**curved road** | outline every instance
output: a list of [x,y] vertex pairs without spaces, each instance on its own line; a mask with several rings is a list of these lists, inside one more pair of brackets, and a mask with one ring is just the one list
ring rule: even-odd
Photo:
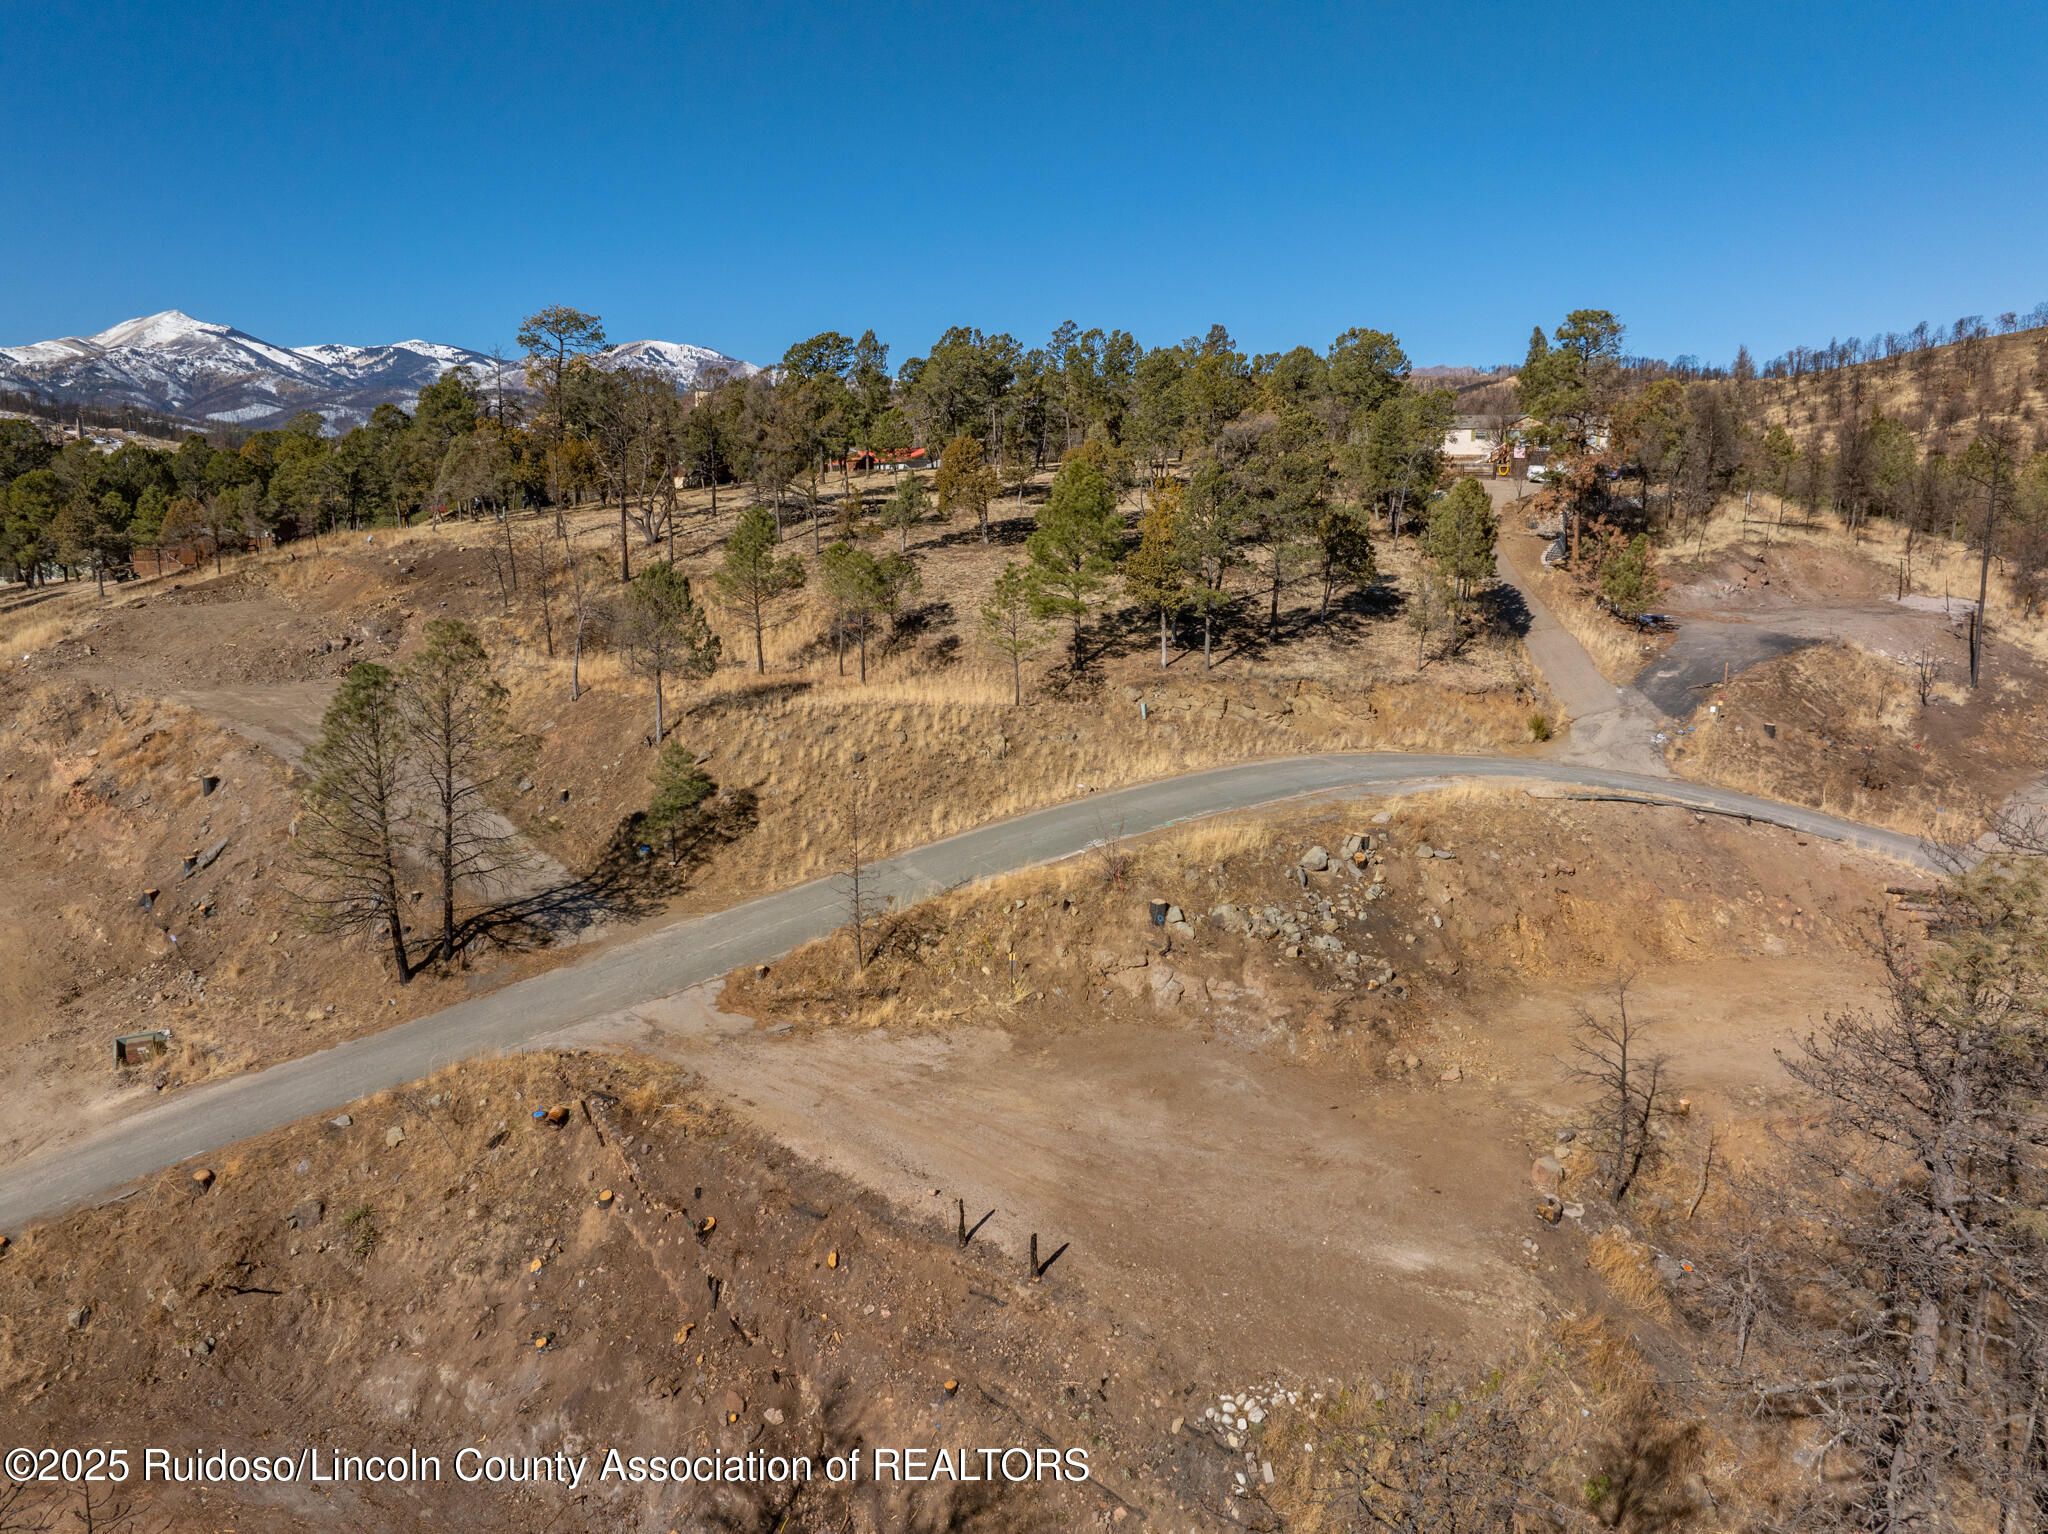
[[[836,881],[827,878],[681,923],[438,1013],[258,1072],[200,1086],[68,1146],[0,1173],[0,1230],[80,1204],[188,1158],[414,1080],[464,1058],[515,1048],[581,1020],[673,993],[745,965],[766,962],[842,926],[843,898]],[[1219,768],[1106,793],[972,830],[872,866],[877,890],[907,903],[974,880],[1071,856],[1113,831],[1134,835],[1195,818],[1329,792],[1381,789],[1431,778],[1480,777],[1563,783],[1645,794],[1747,816],[1926,867],[1926,851],[1916,839],[1724,790],[1626,772],[1528,759],[1391,753],[1300,757]]]

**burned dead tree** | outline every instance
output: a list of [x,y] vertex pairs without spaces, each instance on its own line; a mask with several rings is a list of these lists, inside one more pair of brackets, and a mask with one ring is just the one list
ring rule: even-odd
[[1877,1010],[1833,1014],[1783,1063],[1826,1110],[1804,1147],[1805,1175],[1792,1180],[1787,1202],[1797,1230],[1776,1278],[1788,1324],[1787,1366],[1755,1389],[1760,1406],[1821,1418],[1828,1430],[1821,1459],[1849,1487],[1838,1508],[1845,1526],[1886,1531],[1950,1527],[1971,1518],[2011,1534],[2048,1525],[2048,1037],[2048,871],[2035,861],[1992,859],[1945,884],[1924,949],[1889,931],[1880,935],[1890,989]]
[[1604,1019],[1579,1008],[1573,1030],[1573,1053],[1566,1063],[1567,1075],[1595,1088],[1590,1121],[1583,1131],[1588,1145],[1599,1159],[1609,1198],[1618,1203],[1626,1196],[1652,1151],[1654,1118],[1662,1110],[1666,1057],[1649,1051],[1645,1036],[1650,1026],[1629,1011],[1630,976],[1616,980],[1614,1010]]

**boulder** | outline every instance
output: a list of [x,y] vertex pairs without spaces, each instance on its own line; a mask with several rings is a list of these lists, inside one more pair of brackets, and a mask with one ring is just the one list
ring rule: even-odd
[[1536,1159],[1532,1167],[1532,1184],[1536,1191],[1543,1193],[1556,1193],[1560,1186],[1563,1169],[1561,1163],[1553,1156],[1545,1155]]
[[1148,979],[1154,1003],[1162,1007],[1171,1008],[1179,1006],[1186,994],[1186,986],[1183,980],[1164,965],[1154,965],[1148,971]]
[[1322,872],[1330,866],[1330,858],[1326,848],[1318,845],[1310,848],[1304,853],[1300,861],[1300,868],[1310,872]]

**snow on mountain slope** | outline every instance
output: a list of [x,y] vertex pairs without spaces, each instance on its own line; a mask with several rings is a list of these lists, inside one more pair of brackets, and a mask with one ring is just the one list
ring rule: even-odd
[[679,389],[711,385],[719,376],[746,377],[761,371],[756,366],[703,347],[656,340],[642,340],[614,346],[606,357],[607,365],[617,367],[629,366],[658,372],[670,378]]
[[[61,403],[130,404],[177,416],[259,426],[278,425],[299,411],[315,410],[339,430],[361,422],[381,402],[412,408],[420,390],[451,367],[468,365],[482,384],[492,379],[498,366],[490,357],[464,348],[420,340],[360,347],[333,343],[289,348],[173,310],[122,322],[90,337],[71,337],[0,349],[0,387]],[[758,369],[705,348],[660,341],[640,341],[614,349],[613,365],[645,366],[669,376],[679,388],[693,387],[719,370],[744,377]],[[505,386],[524,391],[524,379],[516,361],[502,365]]]

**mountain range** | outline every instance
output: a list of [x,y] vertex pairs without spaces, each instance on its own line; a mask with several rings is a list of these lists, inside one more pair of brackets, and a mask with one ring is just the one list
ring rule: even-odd
[[[300,411],[316,411],[339,431],[359,423],[381,402],[412,408],[421,389],[450,367],[468,365],[488,389],[501,366],[492,357],[465,348],[415,339],[384,345],[323,344],[292,348],[269,343],[242,331],[172,310],[124,322],[91,336],[65,338],[0,349],[0,387],[55,403],[115,407],[130,405],[185,419],[261,428],[279,425]],[[758,368],[704,347],[645,339],[615,346],[607,361],[658,371],[682,389],[695,386],[717,372],[749,376]],[[516,359],[502,364],[505,388],[525,392],[525,380]]]

